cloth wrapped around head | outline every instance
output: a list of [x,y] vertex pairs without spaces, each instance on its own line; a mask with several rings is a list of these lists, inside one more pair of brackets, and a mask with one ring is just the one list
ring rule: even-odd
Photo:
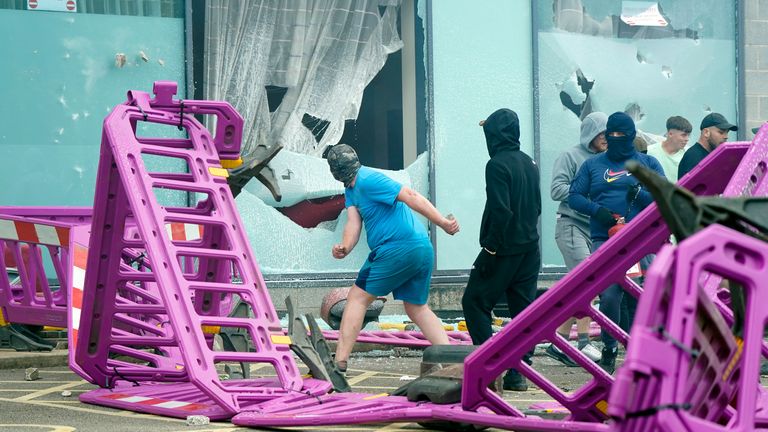
[[622,112],[615,112],[608,119],[606,127],[606,139],[608,144],[607,153],[607,157],[613,161],[618,162],[625,161],[637,153],[633,142],[635,138],[636,134],[635,124],[631,117]]
[[350,146],[346,144],[338,144],[329,148],[326,157],[331,173],[335,179],[343,183],[345,187],[349,187],[354,179],[361,166],[357,155],[354,149]]

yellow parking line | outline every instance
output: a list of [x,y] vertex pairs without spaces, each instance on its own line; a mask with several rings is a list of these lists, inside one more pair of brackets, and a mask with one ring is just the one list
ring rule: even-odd
[[57,425],[49,425],[27,424],[0,424],[0,429],[11,427],[16,428],[42,428],[49,429],[49,432],[75,432],[76,428],[71,427],[67,426]]
[[[0,388],[0,394],[5,393],[28,393],[32,391],[37,389],[4,389]],[[93,390],[94,389],[69,389],[70,392],[75,393],[85,392]]]
[[185,420],[167,417],[158,416],[146,414],[142,414],[131,411],[117,411],[92,409],[79,406],[67,406],[57,405],[56,403],[31,400],[29,401],[19,401],[15,399],[0,398],[0,401],[5,402],[14,402],[29,405],[42,406],[95,414],[105,415],[117,417],[123,417],[140,418],[150,420],[154,420],[178,423],[185,423]]
[[353,385],[358,383],[369,378],[375,377],[379,373],[371,371],[368,371],[356,376],[349,379],[348,380],[349,385]]
[[362,386],[358,386],[357,389],[365,389],[384,390],[393,390],[398,388],[400,387],[388,386],[371,386],[366,385]]
[[69,388],[78,386],[87,383],[84,381],[79,381],[77,382],[73,382],[36,391],[20,397],[14,399],[14,401],[20,402],[29,401],[38,397],[57,392],[69,389]]
[[411,425],[416,426],[416,423],[392,423],[388,425],[375,430],[377,431],[396,432],[412,432],[415,430],[411,428],[405,429],[404,427]]
[[[195,429],[195,432],[222,432],[245,431],[251,431],[254,429],[246,428],[241,428],[233,425],[229,427],[226,426],[222,428],[210,429],[203,429],[201,430]],[[183,429],[179,431],[177,432],[187,432],[190,430],[188,429]]]
[[0,381],[0,384],[6,384],[4,383],[13,384],[24,384],[22,383],[31,384],[39,384],[48,385],[54,383],[88,383],[82,380],[76,381],[52,381],[38,380],[34,381],[20,380],[9,380],[7,381]]
[[81,402],[76,398],[73,400],[46,400],[45,402],[56,404],[83,404],[83,402]]
[[35,389],[0,389],[0,393],[13,392],[20,392],[27,393]]
[[[395,373],[385,372],[375,371],[380,377],[385,378],[393,378],[391,377],[398,378],[404,376],[404,374],[400,373]],[[348,372],[358,372],[362,373],[369,372],[375,372],[373,371],[366,370],[360,369],[348,369]]]

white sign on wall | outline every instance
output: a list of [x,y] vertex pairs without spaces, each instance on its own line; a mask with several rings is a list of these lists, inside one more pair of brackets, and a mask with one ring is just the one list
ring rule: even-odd
[[30,10],[54,11],[67,12],[77,12],[77,4],[76,0],[27,0],[27,9]]
[[622,1],[622,7],[621,20],[631,26],[645,26],[664,27],[668,25],[666,20],[661,13],[657,2],[643,1]]

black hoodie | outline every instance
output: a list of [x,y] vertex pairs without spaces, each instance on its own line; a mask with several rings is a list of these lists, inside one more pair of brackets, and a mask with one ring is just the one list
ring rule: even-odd
[[538,220],[541,210],[541,201],[539,171],[534,161],[520,150],[520,132],[518,114],[508,109],[500,109],[490,115],[483,125],[488,149],[491,158],[486,167],[485,173],[487,198],[480,228],[480,245],[490,251],[494,251],[501,255],[508,255],[529,252],[539,247]]

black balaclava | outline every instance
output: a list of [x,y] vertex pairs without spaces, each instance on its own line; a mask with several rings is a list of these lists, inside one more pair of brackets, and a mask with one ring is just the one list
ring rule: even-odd
[[350,146],[346,144],[337,144],[329,149],[326,157],[331,173],[336,180],[342,182],[346,188],[350,186],[361,166],[357,155],[354,149]]
[[[608,119],[606,130],[606,138],[608,145],[606,154],[609,159],[615,162],[621,162],[628,159],[637,153],[633,142],[636,136],[636,132],[635,125],[631,117],[622,112],[614,112]],[[610,132],[622,132],[626,135],[622,137],[611,137]]]
[[513,150],[519,150],[520,146],[520,128],[518,116],[515,112],[509,109],[499,109],[490,115],[483,123],[483,129],[486,139],[489,155],[492,157],[499,151],[505,148]]

